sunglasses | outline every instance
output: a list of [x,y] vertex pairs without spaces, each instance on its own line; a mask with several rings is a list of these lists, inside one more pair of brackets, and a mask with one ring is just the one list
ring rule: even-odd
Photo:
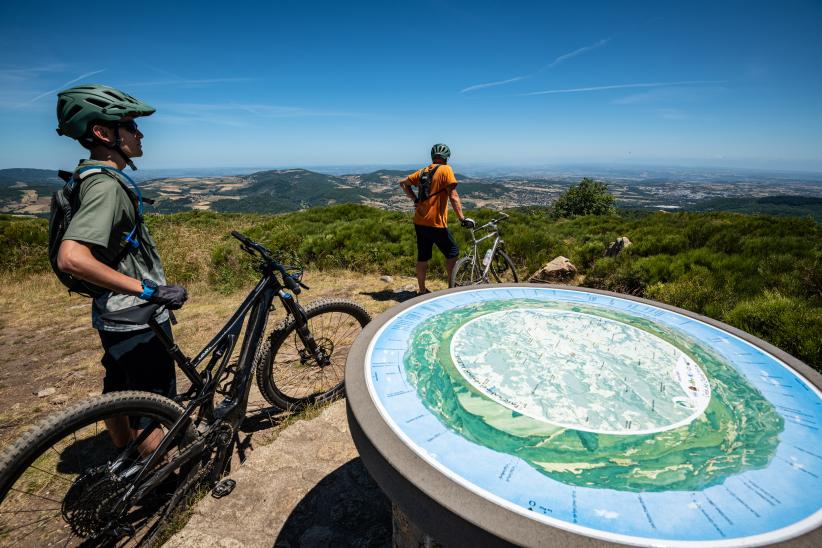
[[137,123],[133,120],[127,121],[116,122],[116,127],[125,129],[131,133],[135,135],[138,131],[138,127]]

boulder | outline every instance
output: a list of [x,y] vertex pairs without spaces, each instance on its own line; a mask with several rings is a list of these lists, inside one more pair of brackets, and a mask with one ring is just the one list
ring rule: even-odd
[[577,269],[566,257],[558,256],[544,266],[530,277],[528,281],[532,283],[560,281],[572,278],[576,274]]
[[615,241],[610,243],[606,249],[604,253],[604,257],[612,257],[616,256],[624,249],[632,245],[632,243],[628,237],[620,237]]

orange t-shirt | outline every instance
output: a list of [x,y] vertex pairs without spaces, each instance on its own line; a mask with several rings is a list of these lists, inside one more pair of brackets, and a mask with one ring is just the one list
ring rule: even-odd
[[[430,197],[417,203],[414,219],[414,224],[443,228],[447,228],[448,197],[450,193],[447,187],[458,184],[452,168],[448,165],[440,165],[432,179],[428,193]],[[411,185],[418,186],[420,181],[420,177],[423,171],[432,169],[436,164],[432,164],[425,168],[421,169],[406,177]]]

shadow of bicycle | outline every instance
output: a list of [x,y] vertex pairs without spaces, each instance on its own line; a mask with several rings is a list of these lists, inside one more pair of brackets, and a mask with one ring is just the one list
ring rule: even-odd
[[325,477],[301,500],[288,517],[274,543],[275,548],[321,546],[342,546],[375,547],[390,546],[392,541],[392,518],[390,501],[369,475],[360,458],[355,458],[341,466]]

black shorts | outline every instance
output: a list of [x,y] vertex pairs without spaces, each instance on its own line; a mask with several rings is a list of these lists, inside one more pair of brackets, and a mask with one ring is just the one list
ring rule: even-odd
[[[101,360],[106,372],[103,384],[103,393],[127,390],[142,390],[173,398],[176,394],[176,376],[174,362],[160,341],[150,329],[125,332],[98,331],[105,353]],[[172,336],[170,322],[166,321],[160,325],[168,335]]]
[[456,258],[459,254],[459,247],[448,229],[414,224],[415,226],[418,253],[417,262],[426,262],[430,260],[432,256],[432,250],[434,243],[447,259]]

